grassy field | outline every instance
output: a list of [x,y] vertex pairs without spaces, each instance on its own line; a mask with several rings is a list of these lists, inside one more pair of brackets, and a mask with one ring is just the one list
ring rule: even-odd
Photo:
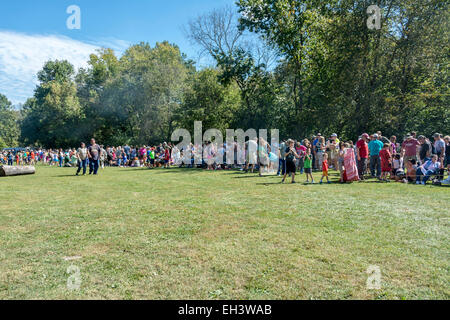
[[[158,170],[109,168],[101,171],[100,176],[75,177],[73,169],[39,167],[36,175],[0,178],[0,299],[450,299],[449,230],[449,188],[372,182],[328,185],[279,184],[280,179],[236,172],[212,172],[180,169]],[[381,290],[367,290],[367,269],[371,264],[381,268]],[[80,290],[68,290],[67,285],[67,268],[72,265],[80,269],[81,285]],[[306,178],[300,175],[297,182],[303,182]]]

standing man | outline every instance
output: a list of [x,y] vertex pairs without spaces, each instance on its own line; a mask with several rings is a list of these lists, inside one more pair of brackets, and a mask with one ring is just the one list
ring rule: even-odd
[[370,169],[372,177],[375,177],[375,168],[376,170],[376,176],[379,180],[381,177],[381,160],[379,154],[383,147],[383,143],[379,140],[377,139],[379,138],[378,134],[374,134],[371,138],[371,140],[368,145],[368,147],[370,154]]
[[434,137],[434,148],[435,152],[438,157],[438,161],[442,164],[442,168],[444,163],[446,150],[446,144],[444,140],[442,139],[441,134],[437,133],[435,133],[433,137]]
[[78,176],[82,168],[83,170],[83,175],[86,175],[87,163],[88,151],[84,142],[82,142],[80,148],[77,149],[76,155],[78,162],[78,169],[76,173],[77,177]]
[[8,166],[13,166],[13,156],[11,152],[12,151],[9,151],[7,156],[8,162]]
[[402,154],[404,158],[404,162],[406,163],[410,160],[415,160],[417,163],[417,156],[418,148],[420,144],[412,135],[408,135],[406,139],[402,144]]
[[101,151],[101,149],[99,145],[97,145],[94,138],[91,139],[91,144],[88,149],[89,167],[89,172],[90,176],[92,173],[96,176],[99,168],[99,159]]
[[420,144],[419,152],[419,156],[421,164],[423,164],[429,160],[431,159],[432,153],[432,149],[430,141],[424,136],[422,135],[421,134],[418,138],[418,140]]
[[369,139],[369,135],[365,132],[361,137],[361,139],[357,142],[356,146],[357,156],[357,165],[359,178],[361,181],[365,180],[365,179],[364,175],[367,170],[367,161],[369,154],[368,143]]
[[434,148],[435,152],[438,157],[438,161],[440,164],[440,172],[442,172],[443,173],[438,176],[439,181],[444,179],[444,171],[446,148],[446,144],[444,140],[442,139],[443,137],[440,133],[435,133],[433,137],[434,137],[435,142],[434,143]]

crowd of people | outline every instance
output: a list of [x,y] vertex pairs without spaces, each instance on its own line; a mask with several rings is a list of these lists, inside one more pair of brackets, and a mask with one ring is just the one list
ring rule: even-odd
[[[6,165],[32,165],[40,163],[52,166],[77,168],[76,175],[86,175],[89,167],[89,174],[97,175],[99,169],[106,166],[129,167],[168,168],[175,166],[192,168],[197,167],[209,170],[218,170],[237,169],[246,172],[258,170],[259,174],[272,173],[282,176],[282,184],[286,181],[287,176],[291,176],[291,182],[295,183],[296,176],[305,174],[307,183],[315,183],[313,172],[322,172],[320,183],[331,183],[328,170],[336,170],[339,174],[339,182],[363,181],[372,178],[382,182],[392,181],[425,185],[430,180],[439,184],[450,184],[450,176],[445,180],[445,169],[450,172],[450,137],[437,133],[430,139],[412,132],[399,143],[396,136],[384,137],[381,132],[370,135],[365,133],[360,136],[357,142],[340,140],[337,134],[333,134],[327,138],[319,133],[311,138],[299,141],[291,139],[272,145],[261,138],[250,139],[243,147],[235,142],[231,149],[234,153],[234,163],[227,163],[227,143],[219,144],[209,141],[200,146],[192,144],[180,150],[177,146],[165,142],[155,146],[131,146],[127,145],[115,147],[98,145],[93,138],[88,146],[82,142],[78,148],[63,150],[29,149],[15,152],[11,150],[0,153],[0,162]],[[191,161],[185,161],[187,150]]]
[[325,178],[329,184],[328,172],[331,167],[340,173],[340,182],[355,181],[362,181],[372,178],[377,179],[382,182],[388,182],[392,180],[397,182],[412,183],[425,185],[431,178],[435,184],[450,184],[450,178],[444,179],[445,169],[450,170],[450,137],[436,133],[431,140],[424,136],[417,136],[416,132],[409,133],[401,144],[397,140],[397,136],[385,137],[380,132],[370,135],[364,132],[355,144],[351,141],[340,141],[337,134],[333,134],[327,139],[319,133],[310,141],[306,139],[301,142],[289,140],[286,147],[282,144],[281,150],[285,149],[286,155],[281,154],[280,161],[280,168],[285,169],[283,183],[287,173],[292,175],[292,182],[295,182],[295,172],[306,173],[308,182],[315,183],[311,173],[315,170],[322,170],[321,184]]

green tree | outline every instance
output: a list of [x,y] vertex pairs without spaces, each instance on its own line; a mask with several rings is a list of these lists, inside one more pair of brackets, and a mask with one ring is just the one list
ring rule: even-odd
[[225,130],[231,127],[236,113],[240,106],[240,93],[238,89],[234,84],[226,86],[222,85],[218,79],[221,72],[215,69],[207,68],[190,76],[187,81],[186,88],[183,95],[183,101],[177,111],[176,121],[177,127],[186,128],[193,134],[193,126],[195,121],[203,121],[203,128],[214,128],[220,130],[225,134]]
[[0,137],[0,150],[8,147],[5,142],[4,142],[2,137]]
[[22,137],[25,142],[31,144],[38,144],[50,147],[67,147],[77,144],[79,133],[77,129],[84,116],[81,109],[76,92],[76,86],[73,80],[74,72],[73,66],[68,61],[49,61],[45,65],[42,71],[38,72],[39,85],[35,91],[34,99],[28,101],[24,114]]
[[175,113],[181,102],[186,78],[189,72],[189,63],[187,63],[177,47],[166,42],[159,43],[153,48],[144,43],[130,47],[120,59],[120,74],[112,81],[107,84],[101,95],[98,111],[101,117],[106,118],[109,128],[104,128],[104,133],[110,133],[120,137],[127,136],[132,143],[147,144],[151,142],[156,143],[170,138],[175,122]]
[[17,113],[13,108],[11,103],[5,95],[0,94],[0,138],[4,146],[13,147],[17,146],[19,134],[19,131]]

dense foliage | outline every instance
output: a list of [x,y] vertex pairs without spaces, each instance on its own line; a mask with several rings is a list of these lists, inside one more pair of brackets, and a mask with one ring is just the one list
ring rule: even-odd
[[18,121],[19,120],[17,112],[14,111],[11,102],[4,95],[0,94],[0,148],[13,147],[17,145],[18,141],[19,132]]

